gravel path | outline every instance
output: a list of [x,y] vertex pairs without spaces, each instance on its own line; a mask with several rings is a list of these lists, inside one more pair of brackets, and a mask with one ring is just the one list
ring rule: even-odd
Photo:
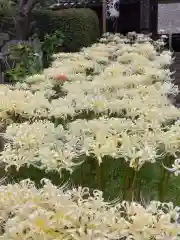
[[172,3],[170,4],[159,4],[158,9],[158,30],[162,30],[161,29],[165,30],[165,32],[169,32],[170,29],[170,33],[180,33],[180,3]]
[[[159,4],[158,7],[158,31],[160,30],[164,30],[166,34],[167,33],[173,33],[177,34],[178,32],[180,35],[180,3],[169,3],[167,4]],[[172,71],[175,71],[174,77],[175,79],[174,83],[177,85],[178,85],[180,91],[180,52],[175,52],[175,61],[172,66]],[[176,98],[176,104],[174,104],[178,107],[180,107],[180,92]]]

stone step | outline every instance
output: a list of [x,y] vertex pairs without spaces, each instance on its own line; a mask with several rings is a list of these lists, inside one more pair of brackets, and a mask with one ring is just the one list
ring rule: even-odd
[[176,65],[175,65],[170,68],[173,69],[179,70],[180,68],[180,64]]
[[176,71],[176,72],[180,70],[176,67],[169,69],[172,71]]
[[180,63],[178,64],[179,63],[175,63],[175,64],[171,66],[174,68],[180,68]]
[[179,70],[180,68],[180,64],[176,65],[175,65],[171,68],[174,69]]
[[180,78],[175,78],[174,84],[179,86],[180,84]]
[[176,71],[174,74],[174,76],[179,76],[180,75],[180,71]]
[[176,66],[180,65],[180,60],[176,61],[173,65],[174,66]]
[[178,77],[177,75],[174,79],[176,80],[174,81],[176,85],[180,85],[180,75]]
[[[173,76],[175,80],[174,79],[174,83],[180,87],[180,52],[175,52],[174,55],[175,59],[173,64],[171,66],[171,71],[175,71],[174,75]],[[178,102],[180,102],[180,93],[178,96]]]
[[176,76],[180,74],[180,71],[175,71],[174,75]]
[[175,77],[174,84],[180,86],[180,77],[176,78]]

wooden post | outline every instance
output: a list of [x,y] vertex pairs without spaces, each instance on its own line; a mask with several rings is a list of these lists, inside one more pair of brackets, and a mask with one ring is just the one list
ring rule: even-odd
[[151,11],[150,16],[151,16],[150,23],[150,30],[152,34],[153,37],[157,37],[156,36],[158,32],[158,0],[150,0],[150,7]]
[[106,24],[106,0],[103,0],[102,3],[102,32],[103,34],[106,33],[107,29]]
[[140,31],[143,33],[149,33],[150,29],[150,1],[148,0],[140,0]]

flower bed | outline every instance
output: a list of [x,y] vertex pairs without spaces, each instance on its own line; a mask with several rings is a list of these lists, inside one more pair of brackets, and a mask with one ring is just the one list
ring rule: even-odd
[[[24,239],[60,239],[125,239],[164,239],[170,236],[177,240],[180,229],[177,223],[179,209],[173,207],[172,203],[168,204],[153,201],[148,205],[141,205],[133,202],[142,200],[145,185],[151,182],[155,185],[148,185],[149,191],[155,186],[157,193],[155,198],[164,201],[169,188],[169,182],[176,181],[174,176],[166,169],[170,169],[178,177],[180,165],[179,157],[180,115],[180,110],[173,105],[169,95],[174,96],[178,93],[178,89],[172,83],[171,73],[169,67],[173,60],[170,52],[162,50],[162,41],[155,42],[142,35],[124,37],[117,35],[106,34],[98,43],[77,53],[55,54],[52,66],[39,75],[28,77],[23,84],[1,87],[0,115],[3,129],[4,146],[0,157],[5,166],[6,172],[15,167],[17,172],[26,171],[29,178],[33,177],[30,166],[49,174],[58,173],[59,182],[70,179],[70,184],[83,187],[71,190],[59,189],[49,182],[37,189],[32,182],[25,181],[15,184],[1,187],[0,205],[2,206],[2,219],[3,227],[0,239],[15,239],[20,236]],[[131,204],[119,201],[111,203],[105,202],[100,191],[95,191],[93,196],[90,196],[93,188],[98,188],[105,193],[106,199],[113,198],[132,200]],[[121,189],[115,190],[116,194],[109,194],[109,189],[121,183]],[[41,185],[37,175],[36,184]],[[120,175],[124,176],[124,180],[119,179]],[[90,190],[82,188],[88,185]],[[176,196],[180,194],[177,189]]]
[[105,202],[101,191],[94,191],[91,196],[89,189],[79,187],[78,189],[66,190],[67,185],[60,188],[56,187],[46,180],[42,188],[38,190],[31,181],[27,180],[18,184],[3,186],[0,187],[0,194],[1,216],[0,221],[1,225],[0,232],[0,239],[4,240],[11,239],[74,239],[118,239],[153,239],[163,240],[168,238],[177,239],[180,229],[177,223],[178,215],[178,208],[174,208],[172,204],[162,204],[158,202],[152,202],[145,208],[139,204],[133,202],[129,203],[124,201],[121,203],[112,204]]
[[[85,155],[95,154],[100,164],[103,157],[107,155],[116,158],[124,158],[137,171],[146,161],[155,162],[160,155],[170,154],[174,155],[178,154],[178,140],[179,124],[178,119],[180,115],[179,109],[175,108],[167,97],[168,93],[176,94],[178,90],[171,82],[171,74],[167,67],[172,63],[170,52],[158,52],[153,45],[149,42],[130,44],[126,43],[127,39],[122,39],[117,36],[113,37],[111,35],[106,39],[102,39],[105,43],[96,44],[90,48],[83,50],[78,54],[69,54],[68,58],[63,59],[65,53],[57,55],[50,69],[45,70],[43,76],[34,76],[34,82],[30,85],[26,84],[19,87],[25,89],[9,89],[9,87],[1,87],[1,114],[3,120],[11,119],[15,123],[7,127],[5,137],[12,140],[6,144],[5,149],[2,154],[2,161],[8,162],[8,165],[16,165],[20,167],[25,163],[29,164],[37,161],[36,157],[40,159],[41,144],[43,148],[42,153],[49,157],[53,162],[53,150],[59,157],[58,163],[60,167],[54,166],[56,170],[61,169],[61,159],[66,162],[67,169],[71,166],[73,159]],[[52,79],[62,72],[68,76],[68,81]],[[172,146],[167,147],[172,131],[177,133],[174,137]],[[65,96],[54,99],[50,97],[62,91]],[[106,63],[96,59],[101,48],[101,57],[106,58]],[[55,148],[62,149],[63,144],[65,148],[64,153],[56,153]],[[93,75],[86,72],[88,68],[92,68]],[[72,73],[77,79],[80,73],[80,80],[69,77]],[[34,155],[31,151],[34,145],[36,149]],[[26,151],[32,154],[26,159]],[[64,123],[64,129],[60,124],[60,131],[58,123]],[[173,121],[178,121],[174,124],[166,125]],[[51,137],[54,133],[58,133],[56,137]],[[54,76],[45,74],[52,72]],[[10,150],[14,151],[14,159]],[[97,68],[101,69],[98,75]],[[27,82],[33,79],[31,76]],[[47,95],[48,89],[51,94]]]

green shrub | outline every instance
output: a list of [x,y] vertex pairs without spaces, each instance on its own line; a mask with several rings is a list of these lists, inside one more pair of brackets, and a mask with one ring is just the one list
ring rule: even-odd
[[54,33],[45,35],[44,40],[42,45],[43,57],[43,65],[45,68],[49,66],[52,60],[52,55],[55,53],[59,52],[61,47],[62,47],[64,39],[64,36],[61,31],[57,30]]
[[59,30],[63,33],[64,37],[64,47],[66,51],[74,52],[79,50],[80,48],[88,46],[96,42],[99,37],[99,23],[98,18],[93,10],[87,9],[68,9],[64,10],[53,11],[49,10],[37,10],[33,13],[33,17],[36,21],[37,33],[42,40],[46,34],[52,33],[57,30]]
[[9,81],[23,81],[24,77],[28,75],[32,75],[42,70],[42,61],[41,57],[40,52],[38,52],[33,43],[28,42],[18,41],[12,41],[6,48],[9,52],[9,56],[6,60],[7,67],[5,70],[5,75]]

